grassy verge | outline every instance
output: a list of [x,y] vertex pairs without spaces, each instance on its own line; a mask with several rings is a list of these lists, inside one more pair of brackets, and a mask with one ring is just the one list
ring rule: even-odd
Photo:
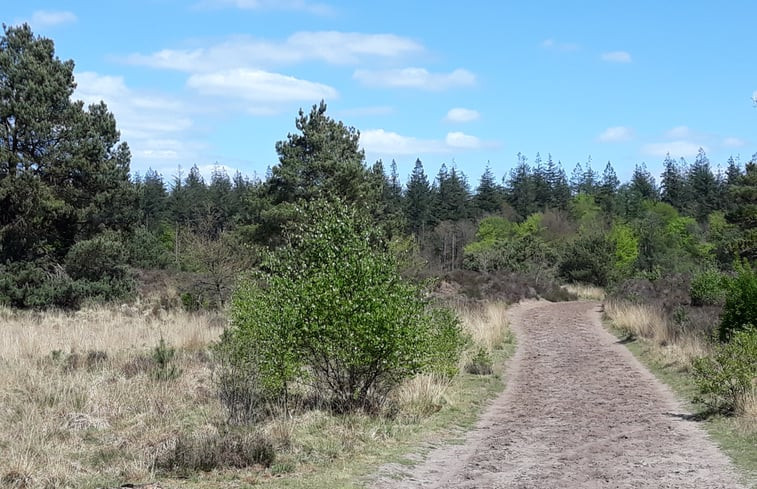
[[[493,304],[481,309],[459,311],[472,342],[460,363],[462,373],[451,379],[422,375],[401,386],[394,395],[396,410],[392,416],[376,417],[360,415],[337,416],[318,409],[304,409],[289,418],[282,417],[259,423],[241,434],[227,433],[226,413],[214,390],[212,361],[207,348],[222,332],[225,322],[223,316],[123,309],[94,309],[75,314],[0,312],[0,426],[0,487],[117,487],[122,484],[161,481],[166,487],[239,488],[262,485],[273,488],[320,488],[359,487],[382,463],[410,463],[405,454],[421,452],[435,444],[457,440],[475,422],[486,403],[503,389],[503,364],[514,348],[501,305]],[[264,440],[277,456],[269,467],[199,469],[171,475],[159,470],[160,461],[184,445],[200,451],[180,455],[200,465],[227,455],[225,440],[243,440],[234,457],[256,447],[254,440]],[[494,372],[484,376],[464,372],[484,356]]]
[[[757,488],[757,419],[745,416],[735,417],[728,417],[720,415],[709,415],[703,406],[692,401],[699,392],[690,369],[692,356],[688,354],[691,346],[682,347],[669,344],[663,347],[652,339],[638,336],[629,337],[627,327],[619,328],[618,319],[624,322],[627,318],[612,318],[611,313],[607,325],[613,334],[624,342],[625,346],[658,378],[669,386],[692,414],[700,420],[702,426],[716,443],[733,461],[736,467],[753,488]],[[680,349],[687,350],[683,355]]]

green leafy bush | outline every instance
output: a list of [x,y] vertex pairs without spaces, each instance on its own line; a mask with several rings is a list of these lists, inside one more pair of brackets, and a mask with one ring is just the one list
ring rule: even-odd
[[723,413],[739,413],[743,408],[745,402],[757,395],[757,337],[757,328],[750,326],[735,332],[728,343],[721,344],[712,356],[698,359],[694,364],[694,375],[701,395],[699,399],[712,409]]
[[597,233],[582,234],[567,247],[559,264],[559,272],[562,277],[570,281],[594,284],[601,286],[607,285],[613,266],[615,258],[615,247],[606,235]]
[[719,340],[728,341],[734,333],[745,328],[749,325],[757,325],[757,275],[748,262],[737,264],[736,269],[737,274],[735,278],[729,281],[724,308],[719,330]]
[[707,270],[696,275],[692,280],[690,287],[691,303],[695,306],[720,305],[724,304],[726,293],[726,281],[720,272],[716,270]]
[[389,391],[401,381],[423,370],[450,372],[459,355],[462,339],[459,324],[451,314],[430,308],[422,288],[401,278],[394,259],[384,248],[371,222],[356,210],[336,204],[317,203],[297,210],[303,214],[295,226],[287,230],[287,245],[266,257],[261,270],[242,284],[235,294],[232,307],[233,328],[223,337],[221,348],[232,352],[231,360],[240,370],[254,369],[250,376],[260,384],[255,389],[271,402],[283,404],[287,409],[294,385],[309,385],[333,410],[345,412],[360,409],[374,410],[384,402]]

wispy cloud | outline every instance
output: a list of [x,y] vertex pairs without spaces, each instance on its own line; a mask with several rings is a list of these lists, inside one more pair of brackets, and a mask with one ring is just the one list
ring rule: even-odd
[[196,74],[189,77],[186,85],[202,94],[237,98],[264,104],[297,101],[316,102],[322,99],[331,99],[339,97],[337,90],[325,84],[299,79],[294,77],[260,70],[237,69],[219,72]]
[[450,132],[442,139],[425,139],[401,135],[395,132],[378,129],[373,129],[362,132],[360,141],[366,152],[370,154],[392,156],[410,155],[417,156],[423,154],[442,154],[480,149],[489,146],[495,146],[495,144],[484,142],[478,137],[460,132]]
[[615,63],[631,63],[632,59],[631,54],[625,51],[613,51],[609,52],[605,52],[600,56],[603,61]]
[[416,155],[428,153],[446,153],[449,149],[443,141],[427,139],[422,139],[401,135],[395,132],[387,131],[383,129],[373,129],[362,132],[360,138],[360,142],[366,152],[371,153],[385,155]]
[[464,108],[454,108],[450,109],[444,118],[444,121],[448,122],[457,123],[465,123],[469,122],[474,121],[480,118],[480,113],[475,110]]
[[677,126],[665,132],[665,137],[672,139],[685,139],[693,137],[693,132],[688,126],[682,125],[681,126]]
[[576,43],[566,42],[558,42],[551,38],[548,38],[541,42],[541,47],[545,49],[558,51],[565,52],[569,52],[576,51],[580,49],[580,45]]
[[328,4],[303,0],[204,0],[195,5],[200,8],[224,8],[228,7],[246,10],[277,10],[298,11],[318,15],[332,15],[336,10]]
[[634,135],[633,129],[623,126],[614,126],[606,129],[597,137],[598,141],[603,142],[613,143],[618,142],[624,142],[633,139]]
[[708,148],[704,146],[691,141],[683,140],[676,140],[674,141],[647,144],[642,147],[642,151],[645,155],[663,157],[668,153],[672,156],[677,157],[691,157],[696,156],[700,147],[708,152]]
[[476,76],[471,72],[464,69],[457,69],[449,73],[432,73],[424,68],[412,68],[381,70],[373,70],[359,69],[354,72],[353,78],[368,86],[396,88],[412,88],[433,91],[441,91],[456,87],[476,85]]
[[190,160],[204,147],[188,135],[194,126],[189,109],[185,104],[174,98],[165,95],[136,91],[128,87],[122,77],[101,75],[93,72],[76,73],[77,88],[72,98],[90,104],[104,101],[117,120],[122,139],[128,142],[135,162],[143,167],[161,161],[177,161]]
[[746,141],[742,139],[735,137],[727,137],[723,140],[722,145],[727,148],[734,148],[741,147],[746,145]]
[[482,142],[478,137],[466,134],[462,132],[449,132],[445,138],[445,142],[450,148],[469,149],[478,149],[483,146]]
[[414,40],[392,34],[368,34],[352,32],[322,31],[314,32],[304,31],[295,33],[283,41],[269,41],[246,36],[236,36],[210,46],[191,49],[165,49],[149,54],[134,53],[126,57],[125,61],[130,64],[189,72],[214,71],[233,68],[289,65],[311,60],[321,61],[331,64],[356,64],[375,58],[393,59],[424,51],[423,46]]
[[59,11],[37,10],[32,15],[28,22],[33,26],[41,28],[48,27],[69,23],[73,23],[77,21],[77,16],[73,13],[69,11]]

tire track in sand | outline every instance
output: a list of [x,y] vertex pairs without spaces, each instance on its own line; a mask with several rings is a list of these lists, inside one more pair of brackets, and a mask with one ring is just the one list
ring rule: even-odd
[[600,304],[591,302],[552,303],[532,302],[518,305],[510,310],[511,327],[518,339],[518,349],[510,363],[506,390],[490,407],[463,445],[437,448],[422,463],[411,469],[394,465],[383,468],[373,486],[377,489],[444,488],[650,488],[742,489],[728,460],[696,424],[686,419],[685,413],[668,388],[661,383],[603,328],[600,317]]

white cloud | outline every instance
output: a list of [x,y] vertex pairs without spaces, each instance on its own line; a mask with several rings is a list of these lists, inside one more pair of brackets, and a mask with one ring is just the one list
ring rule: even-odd
[[633,139],[634,131],[630,128],[623,126],[616,126],[605,129],[598,137],[599,142],[624,142]]
[[753,92],[752,96],[752,100],[754,104],[757,104],[757,90]]
[[403,136],[395,132],[385,131],[383,128],[361,132],[360,141],[366,152],[371,153],[389,155],[417,155],[425,153],[446,153],[448,149],[444,142],[436,140],[420,139],[412,137]]
[[316,60],[334,64],[357,64],[368,58],[396,58],[423,51],[422,45],[408,38],[390,34],[367,34],[351,32],[323,31],[313,32],[304,31],[295,33],[283,41],[275,42],[262,40],[246,36],[236,36],[211,46],[192,49],[165,49],[147,55],[135,53],[126,57],[127,63],[165,69],[170,69],[194,73],[244,67],[257,68],[261,66],[293,64],[309,60]]
[[134,162],[142,166],[146,166],[158,160],[168,160],[172,161],[190,159],[195,156],[202,146],[188,137],[188,133],[194,125],[189,112],[185,105],[178,100],[164,95],[134,91],[127,86],[122,77],[101,75],[93,72],[82,72],[75,75],[77,87],[71,99],[81,100],[86,104],[98,103],[103,100],[115,117],[123,140],[129,143]]
[[680,125],[682,126],[677,126],[667,131],[665,134],[666,137],[672,139],[685,139],[690,138],[693,134],[690,128],[684,125]]
[[746,141],[742,139],[735,137],[726,137],[723,141],[723,146],[730,148],[742,147],[742,146],[746,145]]
[[629,63],[633,60],[629,52],[623,51],[613,51],[609,52],[606,52],[601,55],[601,59],[606,62],[623,63]]
[[677,140],[669,142],[653,143],[647,144],[642,147],[642,152],[647,155],[663,157],[668,153],[674,157],[691,157],[696,156],[700,147],[707,151],[709,150],[702,145],[686,140]]
[[320,15],[328,15],[333,13],[334,9],[327,4],[302,0],[205,0],[196,5],[201,8],[213,8],[232,7],[245,10],[281,10],[300,11]]
[[444,119],[444,120],[448,122],[459,123],[464,123],[474,121],[480,118],[480,114],[478,111],[470,109],[462,108],[454,108],[449,110]]
[[440,91],[454,87],[475,85],[476,81],[475,75],[466,69],[457,69],[449,73],[432,73],[423,68],[409,67],[411,68],[384,70],[371,70],[359,69],[354,72],[353,77],[367,86],[399,88],[414,88],[435,91]]
[[76,22],[77,16],[73,13],[69,11],[56,11],[38,10],[33,13],[29,23],[35,27],[47,27]]
[[542,41],[541,45],[544,49],[560,51],[565,52],[577,51],[580,47],[577,43],[556,42],[554,39],[550,38]]
[[437,139],[424,139],[401,135],[395,132],[387,131],[383,129],[373,129],[362,132],[360,140],[363,147],[367,153],[381,155],[412,155],[417,156],[423,154],[441,154],[480,149],[486,146],[496,146],[496,144],[485,143],[477,137],[460,132],[449,132],[443,140]]
[[338,97],[338,92],[333,88],[323,84],[300,79],[290,76],[258,70],[242,69],[236,69],[213,73],[196,74],[189,77],[187,85],[202,94],[229,97],[236,97],[253,102],[266,103],[275,103],[295,101],[301,101],[316,102],[322,99],[332,99]]
[[482,147],[482,143],[480,139],[474,136],[465,134],[461,132],[449,132],[445,138],[445,142],[450,148],[469,149],[478,149]]

